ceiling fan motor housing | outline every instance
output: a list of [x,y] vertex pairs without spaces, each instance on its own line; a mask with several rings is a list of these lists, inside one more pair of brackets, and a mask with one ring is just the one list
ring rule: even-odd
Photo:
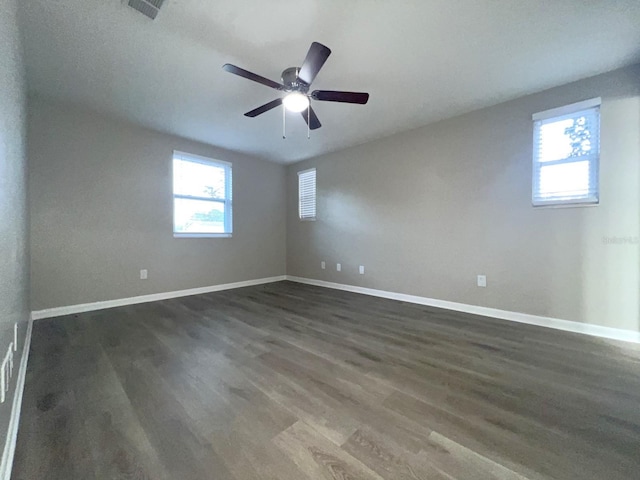
[[291,67],[284,70],[281,77],[282,82],[286,88],[287,91],[295,91],[300,92],[306,94],[310,86],[300,79],[299,78],[299,74],[300,68],[296,67]]

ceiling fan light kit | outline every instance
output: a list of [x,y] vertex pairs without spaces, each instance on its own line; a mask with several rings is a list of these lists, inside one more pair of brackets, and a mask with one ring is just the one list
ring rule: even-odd
[[308,126],[308,137],[310,137],[309,131],[320,128],[321,124],[311,105],[311,100],[359,104],[367,104],[369,97],[369,93],[320,90],[316,90],[309,94],[310,86],[331,53],[329,48],[317,42],[313,42],[301,67],[291,67],[284,70],[281,77],[281,84],[231,64],[225,64],[222,68],[226,71],[280,91],[285,92],[285,96],[272,101],[246,113],[245,116],[253,118],[278,106],[283,105],[283,138],[286,138],[285,132],[286,110],[301,114]]
[[283,104],[286,109],[292,112],[299,113],[308,108],[310,104],[309,98],[304,94],[297,92],[293,92],[286,95],[283,99]]

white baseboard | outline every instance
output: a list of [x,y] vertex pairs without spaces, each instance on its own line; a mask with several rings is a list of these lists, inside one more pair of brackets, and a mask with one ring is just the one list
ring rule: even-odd
[[217,285],[176,291],[153,294],[89,303],[58,307],[34,311],[32,313],[32,318],[35,320],[79,313],[117,307],[182,297],[214,292],[281,281],[286,280],[286,275],[278,276]]
[[0,480],[10,480],[12,469],[19,425],[26,374],[33,324],[33,319],[31,318],[28,323],[19,369],[14,395],[10,419],[0,467]]
[[411,295],[318,280],[287,275],[286,279],[290,281],[362,294],[435,307],[522,323],[599,337],[635,343],[640,343],[640,332],[629,330],[619,329],[541,316],[472,305]]
[[577,333],[599,337],[636,343],[640,343],[640,332],[609,327],[498,309],[393,292],[288,275],[278,276],[204,287],[104,301],[45,309],[32,312],[32,319],[35,320],[129,305],[156,301],[270,283],[286,280],[301,283],[357,293],[462,312]]

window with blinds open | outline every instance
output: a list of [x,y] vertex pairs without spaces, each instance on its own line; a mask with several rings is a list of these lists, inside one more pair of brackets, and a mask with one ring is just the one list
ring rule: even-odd
[[532,200],[534,206],[573,204],[597,204],[599,200],[598,171],[599,167],[600,109],[601,99],[597,98],[550,110],[533,115],[534,127],[533,150],[533,191]]
[[302,220],[316,220],[316,169],[313,168],[299,172],[298,173],[299,199],[299,218]]
[[232,167],[230,163],[220,161],[176,151],[173,155],[173,186],[174,224],[173,229],[175,237],[232,237]]

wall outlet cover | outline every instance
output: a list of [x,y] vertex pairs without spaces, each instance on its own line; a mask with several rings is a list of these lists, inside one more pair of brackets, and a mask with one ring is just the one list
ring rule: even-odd
[[341,264],[339,263],[336,264],[336,269],[337,271],[341,271]]
[[487,286],[487,282],[486,275],[478,275],[477,278],[477,286],[480,287],[485,287]]

